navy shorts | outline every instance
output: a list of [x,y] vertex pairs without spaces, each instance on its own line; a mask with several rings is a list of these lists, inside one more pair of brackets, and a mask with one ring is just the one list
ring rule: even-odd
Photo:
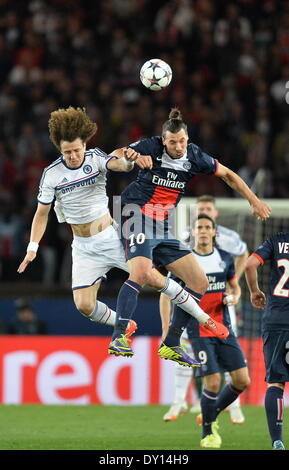
[[196,337],[192,339],[192,345],[195,357],[195,358],[201,362],[201,367],[196,371],[196,375],[201,376],[205,376],[220,372],[231,372],[247,366],[246,362],[237,338],[234,334],[231,333],[225,341],[214,337]]
[[165,223],[154,220],[141,214],[137,219],[134,225],[129,225],[127,217],[122,217],[122,221],[121,240],[124,248],[126,260],[129,260],[135,257],[141,256],[152,260],[155,266],[165,266],[184,256],[189,254],[192,252],[184,244],[175,238],[170,232]]
[[282,383],[289,382],[289,331],[283,330],[272,331],[264,331],[262,336],[263,338],[263,348],[265,363],[266,370],[266,374],[265,381],[268,383]]

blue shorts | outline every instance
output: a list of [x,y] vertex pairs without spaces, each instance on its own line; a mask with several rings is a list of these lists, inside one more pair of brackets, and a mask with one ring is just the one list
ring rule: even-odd
[[121,240],[124,248],[126,260],[141,256],[152,260],[155,266],[163,267],[186,255],[190,254],[192,252],[185,245],[174,237],[167,228],[166,223],[160,222],[140,214],[135,225],[131,227],[128,224],[128,218],[123,216],[122,221]]
[[266,370],[266,374],[265,381],[268,383],[282,383],[289,382],[289,331],[283,330],[278,330],[276,331],[272,330],[270,331],[264,331],[262,335],[263,341],[263,348]]
[[222,340],[214,337],[196,337],[192,339],[192,345],[195,357],[195,358],[201,362],[201,367],[196,371],[196,375],[201,376],[205,376],[220,372],[231,372],[247,366],[243,353],[236,336],[230,333],[230,334],[226,340]]

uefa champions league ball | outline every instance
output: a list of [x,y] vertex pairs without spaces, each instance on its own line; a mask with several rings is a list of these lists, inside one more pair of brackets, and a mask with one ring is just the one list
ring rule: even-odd
[[157,91],[161,90],[165,88],[170,84],[172,77],[172,72],[171,68],[167,63],[160,59],[151,59],[146,62],[142,65],[140,72],[140,79],[143,85],[147,88],[153,91]]

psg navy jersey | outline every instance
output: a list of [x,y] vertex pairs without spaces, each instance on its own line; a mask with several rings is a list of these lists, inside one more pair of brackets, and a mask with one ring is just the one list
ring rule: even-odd
[[[206,274],[208,279],[209,285],[208,289],[202,298],[199,305],[212,318],[220,323],[222,323],[229,328],[231,327],[230,316],[228,308],[223,302],[224,296],[226,289],[227,282],[232,280],[236,277],[233,257],[227,252],[215,247],[212,253],[206,255],[202,255],[193,250],[194,253],[200,266]],[[189,338],[215,336],[206,329],[194,318],[192,318],[187,327]]]
[[[153,162],[153,168],[139,171],[137,179],[128,186],[122,193],[122,205],[131,203],[136,204],[141,207],[141,211],[147,216],[161,220],[165,220],[178,203],[185,191],[187,183],[197,174],[213,174],[217,172],[218,161],[201,151],[199,147],[194,144],[190,143],[187,148],[187,153],[182,157],[178,159],[173,159],[167,154],[161,137],[152,137],[138,141],[128,146],[143,155],[151,155]],[[157,205],[164,209],[156,212],[149,209]]]
[[266,261],[270,261],[271,265],[270,284],[269,291],[266,295],[267,299],[263,317],[263,330],[289,329],[289,233],[280,232],[271,236],[253,253],[263,265]]

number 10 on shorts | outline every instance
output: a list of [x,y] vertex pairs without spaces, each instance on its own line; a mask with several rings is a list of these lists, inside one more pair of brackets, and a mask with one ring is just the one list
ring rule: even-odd
[[143,244],[145,240],[145,234],[143,233],[138,233],[137,235],[133,234],[129,236],[130,241],[129,246],[130,247],[134,246],[136,244]]

